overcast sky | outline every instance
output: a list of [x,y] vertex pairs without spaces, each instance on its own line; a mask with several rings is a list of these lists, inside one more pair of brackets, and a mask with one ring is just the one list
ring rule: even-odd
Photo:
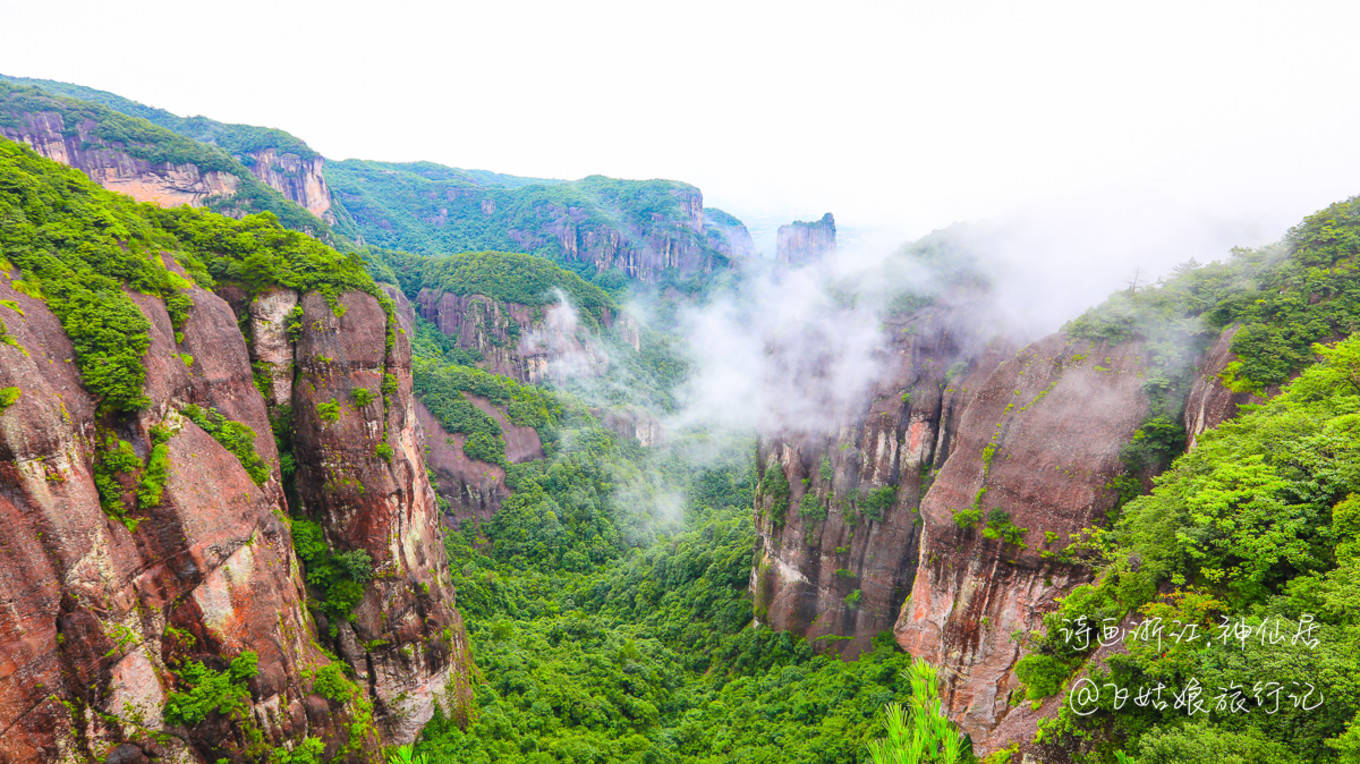
[[179,113],[286,128],[331,158],[416,159],[525,175],[572,178],[590,174],[681,179],[701,186],[708,202],[756,222],[835,213],[841,224],[906,237],[951,223],[1077,200],[1151,198],[1241,238],[1272,238],[1301,215],[1360,190],[1360,54],[1355,43],[1360,3],[1286,2],[862,2],[512,2],[116,2],[63,0],[60,11],[42,3],[1,0],[0,73],[81,82]]

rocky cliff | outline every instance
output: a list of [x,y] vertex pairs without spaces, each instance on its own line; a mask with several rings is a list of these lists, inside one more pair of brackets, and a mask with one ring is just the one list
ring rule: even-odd
[[1027,347],[973,382],[960,416],[954,449],[921,502],[922,530],[916,579],[895,628],[898,643],[908,652],[941,667],[942,695],[947,712],[972,736],[977,750],[985,754],[1009,742],[990,738],[990,732],[1012,711],[1011,694],[1019,685],[1012,671],[1022,651],[1011,635],[1039,628],[1041,616],[1086,575],[1085,569],[1066,562],[1062,555],[1072,533],[1102,522],[1118,498],[1111,481],[1124,470],[1119,455],[1149,411],[1142,387],[1143,353],[1139,345],[1104,346],[1055,335]]
[[[762,440],[758,453],[761,478],[757,495],[757,560],[750,580],[759,620],[810,638],[818,648],[850,657],[867,648],[875,634],[891,628],[903,649],[942,668],[944,707],[985,753],[1033,731],[1037,713],[1009,702],[1018,682],[1012,671],[1022,652],[1011,635],[1039,627],[1041,616],[1085,574],[1060,555],[1073,532],[1101,522],[1118,498],[1111,481],[1124,470],[1119,454],[1148,413],[1141,345],[1104,346],[1058,334],[1021,348],[1001,338],[982,343],[957,317],[970,311],[930,307],[888,322],[892,359],[875,384],[864,410],[837,422],[832,434],[787,434]],[[1008,717],[1029,714],[1023,722]]]
[[[456,718],[467,709],[470,660],[451,589],[411,391],[409,345],[375,297],[355,290],[332,295],[277,289],[252,297],[222,282],[215,293],[194,285],[204,268],[190,256],[194,277],[171,254],[142,253],[151,226],[168,224],[136,207],[118,204],[83,178],[2,141],[6,255],[0,262],[0,505],[7,527],[0,551],[5,607],[0,608],[0,761],[258,761],[302,743],[344,761],[375,760],[381,743],[410,740],[438,702]],[[147,326],[125,336],[148,344],[135,363],[143,402],[113,405],[89,392],[119,370],[89,363],[122,350],[110,316]],[[82,259],[102,247],[140,274],[178,285],[166,299],[123,287],[99,270],[109,259]],[[334,582],[317,577],[328,570],[346,575],[345,600],[330,601]],[[276,229],[269,235],[315,249],[326,249],[305,237]],[[303,553],[298,530],[304,522],[320,530]],[[193,217],[202,225],[235,226],[220,216]],[[174,237],[162,227],[154,246],[171,246]],[[53,262],[84,269],[75,280]]]
[[[484,295],[461,295],[427,288],[420,291],[415,301],[416,311],[446,335],[455,339],[458,347],[477,353],[482,357],[477,365],[487,371],[531,384],[545,382],[555,371],[596,376],[603,373],[609,361],[605,351],[582,325],[573,309],[560,305],[531,306],[498,300]],[[607,310],[602,314],[606,329],[614,323],[613,313]]]
[[56,112],[24,113],[7,125],[0,123],[0,136],[26,144],[45,157],[80,170],[105,188],[126,194],[138,200],[168,206],[184,204],[201,207],[211,198],[225,199],[236,193],[240,180],[231,173],[219,170],[206,170],[194,163],[156,162],[133,156],[117,147],[107,146],[95,138],[96,122],[88,118],[68,125],[61,114]]
[[757,457],[761,479],[757,499],[758,555],[751,583],[758,618],[772,627],[806,636],[819,648],[852,657],[869,646],[875,634],[890,629],[913,583],[920,530],[918,506],[931,477],[948,456],[963,391],[949,382],[963,353],[960,340],[948,327],[945,312],[929,309],[889,323],[894,342],[886,369],[869,394],[866,408],[836,425],[834,435],[789,433],[760,441]]
[[[266,210],[275,214],[284,226],[326,239],[331,235],[327,224],[314,215],[329,211],[329,192],[321,175],[322,159],[300,141],[280,131],[217,123],[201,118],[185,119],[102,92],[53,82],[0,77],[0,136],[28,145],[44,156],[81,171],[105,188],[163,206],[201,206],[237,217]],[[145,115],[172,125],[168,128],[144,119]],[[92,101],[63,94],[71,91]]]
[[324,159],[318,155],[306,156],[270,147],[250,152],[239,157],[254,176],[281,193],[284,197],[306,209],[314,215],[330,220],[331,195],[323,174]]
[[[467,437],[459,433],[449,433],[423,403],[417,400],[415,404],[416,420],[425,442],[425,459],[434,479],[433,488],[447,503],[446,521],[456,527],[469,520],[485,521],[491,519],[509,493],[505,467],[469,458],[463,449]],[[513,464],[544,457],[543,444],[534,428],[514,424],[503,410],[484,398],[467,393],[467,397],[475,407],[495,420],[503,436],[507,461]],[[403,293],[393,285],[383,285],[383,290],[394,302],[396,316],[403,331],[408,334],[413,331],[415,316],[414,308]]]
[[[339,652],[373,694],[380,722],[391,739],[409,742],[430,717],[435,703],[462,714],[470,700],[465,675],[471,664],[448,573],[435,496],[426,474],[424,455],[425,437],[420,427],[411,382],[409,342],[373,296],[357,292],[344,293],[333,308],[319,295],[276,291],[238,305],[239,314],[249,319],[253,362],[271,380],[292,379],[287,392],[269,384],[276,417],[291,417],[297,511],[321,523],[332,548],[367,551],[376,574],[350,619],[337,624]],[[302,325],[293,342],[287,335],[292,324]]]
[[599,271],[617,270],[631,278],[646,282],[658,282],[667,271],[683,274],[706,273],[741,254],[733,248],[742,246],[742,241],[733,229],[705,228],[701,193],[695,188],[681,185],[672,193],[680,211],[679,216],[668,216],[660,212],[650,212],[642,216],[630,215],[622,209],[605,206],[603,217],[589,207],[548,203],[538,209],[538,220],[534,226],[513,226],[507,231],[519,250],[530,252],[559,249],[562,262],[587,262]]
[[776,262],[787,265],[799,265],[818,260],[836,248],[836,230],[833,216],[829,212],[817,221],[796,221],[787,225],[780,226],[777,232],[776,251]]
[[[1236,392],[1227,388],[1219,377],[1236,358],[1231,351],[1232,341],[1240,329],[1240,325],[1234,324],[1225,328],[1199,359],[1184,408],[1183,423],[1191,448],[1199,435],[1236,416],[1241,405],[1264,402],[1265,397],[1244,391]],[[1267,397],[1278,390],[1266,391]]]
[[750,236],[739,220],[719,210],[704,209],[701,190],[687,184],[666,180],[630,181],[594,176],[575,181],[527,179],[424,163],[401,164],[348,160],[326,164],[326,175],[334,196],[337,229],[358,240],[375,246],[429,254],[485,250],[524,252],[539,255],[569,266],[585,265],[648,283],[673,284],[723,268],[751,252]]

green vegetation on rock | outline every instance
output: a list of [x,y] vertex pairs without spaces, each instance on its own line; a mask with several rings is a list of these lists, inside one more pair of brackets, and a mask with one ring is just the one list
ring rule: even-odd
[[354,608],[363,597],[365,586],[374,576],[372,559],[367,551],[360,549],[337,553],[327,544],[322,526],[314,521],[294,517],[291,522],[293,546],[304,567],[306,583],[320,595],[311,603],[331,621],[330,629],[334,638],[338,622],[348,619]]
[[[82,381],[105,409],[119,413],[146,407],[144,357],[150,346],[150,324],[131,296],[140,293],[161,299],[178,331],[192,308],[192,288],[234,283],[253,293],[275,286],[321,293],[333,301],[344,289],[380,294],[357,255],[344,255],[308,236],[284,228],[268,213],[237,220],[203,210],[158,208],[101,189],[81,173],[45,159],[21,145],[0,138],[0,247],[9,266],[19,269],[8,273],[12,286],[47,303],[72,341]],[[166,265],[170,257],[189,275],[188,280]]]
[[[1086,545],[1098,555],[1097,582],[1074,590],[1033,638],[1034,651],[1018,668],[1032,698],[1056,692],[1085,659],[1090,648],[1069,637],[1078,617],[1096,625],[1135,612],[1136,618],[1195,624],[1204,638],[1193,641],[1127,639],[1128,653],[1107,659],[1109,682],[1131,689],[1160,682],[1179,689],[1194,679],[1207,689],[1240,685],[1249,689],[1265,678],[1285,684],[1287,693],[1309,684],[1328,704],[1308,712],[1287,701],[1278,713],[1214,714],[1187,725],[1185,712],[1129,706],[1117,712],[1102,703],[1091,717],[1077,718],[1067,710],[1043,733],[1050,740],[1104,730],[1096,739],[1117,740],[1139,761],[1172,761],[1194,741],[1217,740],[1249,761],[1281,760],[1275,740],[1291,740],[1289,760],[1332,761],[1359,736],[1360,695],[1355,682],[1354,660],[1360,641],[1355,582],[1360,579],[1360,447],[1360,337],[1333,346],[1311,349],[1322,361],[1306,369],[1275,398],[1200,436],[1195,449],[1179,457],[1156,481],[1152,492],[1128,502],[1111,530],[1098,532]],[[1289,641],[1299,628],[1289,625],[1285,642],[1257,638],[1269,622],[1295,624],[1313,618],[1313,649]],[[1224,623],[1240,623],[1252,633],[1246,640],[1217,638]],[[1095,747],[1094,761],[1114,761],[1116,751],[1109,745]]]
[[389,270],[404,293],[413,301],[423,288],[460,295],[483,295],[499,301],[533,306],[557,303],[561,292],[582,315],[602,320],[604,311],[616,309],[615,302],[604,291],[544,258],[509,252],[481,251],[434,257],[369,248],[365,255],[375,268]]
[[[235,177],[237,188],[231,196],[207,199],[209,209],[237,215],[271,211],[286,227],[325,236],[330,231],[326,224],[258,179],[228,152],[235,146],[265,142],[264,136],[230,131],[200,130],[188,137],[153,123],[140,114],[132,115],[99,102],[55,94],[44,85],[42,89],[15,79],[0,78],[0,127],[19,128],[29,114],[59,114],[66,137],[80,137],[83,146],[116,149],[153,164],[194,165],[203,173],[220,172]],[[220,148],[209,144],[215,136],[228,145]],[[267,131],[280,137],[288,135],[279,131]],[[112,99],[99,99],[113,103]]]
[[255,451],[255,432],[247,425],[227,419],[223,414],[212,408],[204,409],[192,403],[180,411],[184,416],[192,421],[236,457],[256,485],[262,485],[269,477],[271,473],[270,465]]
[[195,660],[187,661],[175,672],[178,685],[182,688],[168,693],[164,708],[164,718],[169,724],[191,727],[201,723],[214,714],[233,719],[241,719],[248,715],[251,696],[247,682],[258,674],[258,661],[256,653],[247,651],[232,659],[224,670],[214,670]]
[[[580,236],[617,237],[624,245],[658,233],[689,243],[723,260],[706,231],[693,230],[686,201],[699,192],[691,186],[670,180],[623,180],[594,176],[575,181],[545,181],[459,170],[429,163],[400,164],[355,160],[327,163],[324,175],[334,195],[338,232],[376,246],[431,255],[484,250],[517,251],[545,257],[605,286],[620,284],[625,275],[614,270],[597,274],[594,265],[581,260],[573,242],[554,232],[561,228]],[[708,210],[718,225],[741,224],[720,211]]]

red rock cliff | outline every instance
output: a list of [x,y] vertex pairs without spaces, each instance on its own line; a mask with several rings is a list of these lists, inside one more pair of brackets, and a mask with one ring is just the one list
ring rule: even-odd
[[[835,435],[789,433],[760,441],[758,456],[762,487],[757,496],[758,551],[751,582],[758,617],[773,627],[809,638],[819,650],[834,650],[849,658],[869,647],[875,634],[891,629],[914,578],[921,521],[917,508],[934,472],[948,457],[963,392],[949,382],[965,355],[942,310],[928,309],[887,323],[894,340],[886,370],[870,392],[864,410],[835,426]],[[788,482],[788,497],[770,488]]]
[[[1085,576],[1083,569],[1061,562],[1057,555],[1073,532],[1102,522],[1117,498],[1109,482],[1122,470],[1119,454],[1149,410],[1142,388],[1143,354],[1138,345],[1097,346],[1055,335],[1027,347],[972,382],[959,420],[954,449],[920,504],[923,523],[915,582],[895,628],[898,643],[908,652],[941,667],[944,709],[973,739],[976,751],[987,754],[1014,741],[991,734],[1010,713],[1027,714],[1028,705],[1012,706],[1009,698],[1019,685],[1012,669],[1023,653],[1011,634],[1038,628],[1042,615]],[[1018,726],[1020,736],[1033,735],[1033,724]],[[959,513],[976,511],[973,520]]]
[[[435,496],[425,471],[424,444],[411,387],[409,342],[395,320],[391,323],[375,297],[356,292],[344,294],[333,309],[320,295],[274,291],[237,308],[250,319],[253,358],[274,384],[272,392],[276,412],[292,415],[297,499],[301,513],[322,523],[333,548],[368,551],[377,572],[351,622],[338,623],[340,653],[372,691],[386,736],[401,742],[412,740],[438,703],[456,715],[464,714],[470,698],[466,675],[471,663],[448,575]],[[288,324],[302,325],[295,341],[289,341]],[[339,416],[321,413],[333,403]],[[285,392],[276,381],[287,380]]]
[[[11,287],[16,271],[0,281],[7,330],[18,345],[0,344],[0,387],[18,387],[20,397],[0,414],[0,512],[7,530],[0,544],[0,657],[0,761],[144,761],[145,755],[182,761],[259,760],[262,745],[288,745],[310,735],[327,741],[327,754],[353,760],[377,758],[377,739],[350,739],[354,708],[328,700],[312,691],[313,672],[330,662],[320,646],[291,539],[269,412],[252,378],[251,353],[273,372],[275,414],[279,397],[292,402],[298,423],[293,433],[301,508],[324,524],[333,547],[367,549],[379,570],[351,624],[341,625],[340,651],[372,696],[385,740],[409,740],[438,701],[455,713],[466,706],[467,650],[450,588],[414,419],[407,344],[400,334],[388,350],[385,313],[368,295],[344,295],[345,316],[339,317],[315,294],[300,299],[308,325],[296,342],[258,330],[249,349],[229,304],[207,290],[192,290],[194,305],[178,339],[163,305],[153,297],[134,297],[152,325],[146,390],[154,404],[130,419],[110,419],[98,412],[75,372],[72,346],[47,306]],[[249,683],[251,699],[246,721],[182,729],[165,723],[161,707],[177,684],[171,670],[183,659],[200,660],[214,669],[245,650],[258,654],[259,674]],[[97,455],[110,436],[126,442],[141,461],[148,457],[154,425],[168,428],[168,474],[160,501],[131,511],[126,524],[102,508],[95,481]],[[255,449],[271,469],[258,485],[235,456],[179,412],[190,404],[213,409],[255,431]],[[359,410],[350,405],[337,422],[321,424],[311,413],[323,395],[343,398],[358,385],[379,388],[386,373],[396,377],[389,399]],[[255,303],[262,314],[299,298],[278,292]],[[282,360],[293,343],[298,352],[295,370],[277,368],[266,359]],[[388,460],[374,454],[379,441],[393,448]],[[137,483],[119,478],[129,499]],[[315,359],[324,351],[337,360],[323,364]]]

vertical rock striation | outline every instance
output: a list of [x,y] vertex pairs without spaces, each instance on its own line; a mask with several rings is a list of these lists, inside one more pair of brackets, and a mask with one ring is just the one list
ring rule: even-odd
[[[292,418],[292,448],[297,466],[295,484],[299,512],[322,523],[330,546],[339,551],[366,550],[374,562],[375,575],[351,621],[337,624],[341,653],[373,695],[385,737],[402,743],[411,741],[439,703],[456,716],[464,715],[471,696],[465,678],[471,662],[447,569],[436,502],[425,468],[423,439],[411,386],[410,347],[405,335],[373,296],[353,291],[340,296],[333,308],[317,293],[302,294],[288,315],[299,324],[291,358],[277,352],[288,341],[286,324],[259,320],[261,314],[276,315],[288,301],[276,293],[257,298],[248,309],[255,329],[252,345],[255,360],[272,380],[292,374],[291,398],[275,412]],[[281,402],[285,397],[275,388],[272,398]]]
[[[377,757],[377,740],[351,737],[358,706],[321,697],[312,688],[315,671],[331,662],[319,644],[287,521],[289,507],[269,418],[293,412],[295,425],[286,429],[297,461],[296,508],[321,522],[334,549],[366,549],[378,572],[350,622],[336,624],[340,651],[374,701],[378,726],[387,741],[409,742],[439,702],[456,717],[467,709],[470,657],[448,577],[433,494],[426,478],[404,334],[387,332],[387,317],[375,298],[358,292],[342,295],[335,312],[319,295],[276,291],[239,304],[241,324],[228,303],[210,291],[191,289],[194,305],[177,335],[159,299],[132,295],[151,326],[145,389],[153,405],[131,417],[112,417],[98,410],[76,375],[71,343],[45,303],[11,287],[14,271],[0,281],[6,327],[15,344],[0,344],[0,388],[16,387],[19,397],[0,413],[0,513],[7,529],[0,550],[0,759],[15,761],[141,760],[143,756],[180,761],[253,760],[264,755],[260,746],[288,745],[310,735],[325,741],[328,755],[362,761]],[[163,709],[183,660],[197,660],[216,670],[247,650],[258,657],[259,674],[249,682],[250,702],[244,720],[214,719],[187,729],[166,722]],[[168,470],[159,500],[140,502],[136,495],[146,469],[113,474],[113,504],[96,487],[104,452],[122,440],[142,465],[165,433]],[[181,412],[194,405],[251,428],[254,450],[270,468],[257,484],[240,459]],[[333,398],[346,403],[336,422],[318,421],[315,404]],[[352,393],[361,387],[387,393],[360,407]],[[303,328],[291,342],[287,330],[300,305]],[[249,346],[238,325],[252,330]]]
[[[328,705],[310,691],[309,672],[329,662],[316,644],[289,535],[278,471],[257,485],[236,457],[177,410],[189,404],[210,407],[254,430],[256,451],[271,465],[277,461],[264,405],[254,387],[245,345],[229,306],[210,292],[192,290],[194,304],[177,343],[162,303],[142,296],[136,300],[152,326],[146,388],[155,404],[129,421],[113,420],[97,411],[74,370],[72,345],[45,304],[15,290],[0,278],[0,298],[19,306],[4,317],[17,346],[0,344],[0,387],[18,387],[20,397],[0,415],[0,510],[7,531],[0,545],[0,657],[0,758],[10,761],[100,761],[116,749],[128,756],[153,755],[184,761],[224,756],[227,743],[246,745],[241,729],[196,729],[183,737],[159,735],[174,659],[197,659],[216,667],[246,650],[258,654],[259,674],[251,683],[250,722],[274,743],[313,735],[332,740],[332,752],[346,734],[344,711],[315,713]],[[141,460],[151,451],[151,426],[160,424],[175,431],[167,442],[169,469],[160,502],[132,511],[127,525],[103,509],[95,483],[97,456],[111,438],[126,441]]]
[[276,148],[265,148],[239,157],[255,177],[281,193],[284,197],[296,203],[315,215],[330,220],[331,195],[323,174],[324,159],[318,155],[303,157],[291,152],[280,153]]
[[965,353],[965,341],[950,327],[946,311],[929,308],[887,324],[894,339],[885,371],[870,392],[865,408],[837,424],[834,434],[790,433],[760,441],[757,457],[761,478],[757,499],[757,563],[750,580],[759,619],[775,628],[792,631],[813,641],[820,648],[852,657],[868,647],[876,634],[891,628],[914,579],[920,530],[919,503],[933,475],[951,451],[954,425],[963,391],[951,382]]

